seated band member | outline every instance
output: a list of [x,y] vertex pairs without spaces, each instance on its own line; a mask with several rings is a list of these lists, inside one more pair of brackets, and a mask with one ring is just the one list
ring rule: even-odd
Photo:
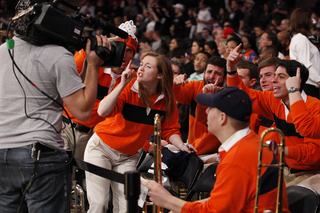
[[[259,146],[259,138],[253,131],[249,129],[250,118],[252,111],[252,106],[250,98],[245,92],[236,87],[226,87],[213,94],[198,94],[197,99],[198,103],[208,107],[206,111],[207,115],[208,131],[217,136],[221,144],[219,151],[221,159],[216,172],[216,181],[209,198],[196,202],[187,202],[173,196],[168,192],[159,184],[153,181],[146,180],[142,180],[142,184],[149,188],[148,194],[150,198],[157,206],[161,206],[175,212],[198,212],[253,212],[255,200]],[[269,168],[263,167],[261,172],[263,193],[260,194],[258,207],[259,211],[270,210],[274,212],[276,207],[278,168]],[[269,164],[276,161],[275,155],[270,151],[266,149],[263,152],[262,164]],[[284,190],[283,201],[283,212],[289,212],[285,187],[283,186]]]
[[227,64],[228,76],[227,81],[229,86],[237,86],[247,92],[252,100],[253,108],[253,112],[269,119],[275,121],[276,127],[282,130],[285,134],[286,144],[285,160],[288,167],[285,173],[286,182],[287,186],[298,184],[298,183],[320,171],[320,165],[319,167],[320,157],[319,153],[320,145],[320,140],[306,137],[297,132],[293,122],[292,109],[290,108],[291,104],[289,98],[289,93],[294,93],[297,89],[293,88],[288,90],[286,87],[286,81],[289,77],[296,76],[297,68],[300,68],[300,87],[299,91],[302,93],[303,99],[307,107],[311,114],[316,115],[320,114],[320,101],[317,99],[306,95],[303,89],[308,78],[309,72],[307,68],[302,64],[294,60],[279,60],[278,65],[273,80],[273,92],[267,91],[262,92],[247,88],[239,77],[236,72],[233,72],[235,64],[243,57],[233,50],[228,57]]

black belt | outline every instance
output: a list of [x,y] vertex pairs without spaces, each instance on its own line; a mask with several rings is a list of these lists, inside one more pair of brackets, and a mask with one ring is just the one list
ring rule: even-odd
[[55,151],[57,150],[53,149],[41,144],[42,143],[36,143],[36,148],[35,146],[36,150],[36,151],[41,150],[41,152],[50,152]]
[[88,127],[74,122],[72,120],[71,123],[70,122],[70,121],[67,117],[63,116],[62,120],[64,121],[62,122],[68,123],[66,124],[72,124],[72,126],[75,130],[86,133],[89,133],[93,128]]
[[[36,142],[35,145],[35,149],[34,151],[49,152],[57,151],[55,149],[47,147],[47,146],[40,144],[42,143]],[[32,150],[32,149],[34,145],[35,144],[30,144],[32,145],[28,145],[20,148],[28,149]]]

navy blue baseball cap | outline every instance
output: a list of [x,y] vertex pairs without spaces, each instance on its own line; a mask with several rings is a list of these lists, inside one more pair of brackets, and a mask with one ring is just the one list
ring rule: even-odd
[[237,87],[233,86],[228,86],[218,91],[214,94],[205,94],[201,93],[197,95],[197,102],[202,105],[214,108],[216,108],[225,113],[229,116],[237,120],[244,122],[248,122],[252,113],[252,104],[251,100],[249,96],[245,91],[241,90]]

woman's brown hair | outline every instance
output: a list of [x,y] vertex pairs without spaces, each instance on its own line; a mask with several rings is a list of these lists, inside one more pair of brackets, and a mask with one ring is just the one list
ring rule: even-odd
[[290,35],[292,36],[295,34],[300,33],[306,36],[310,35],[310,31],[312,26],[311,18],[312,12],[310,9],[306,8],[296,8],[292,13],[290,19],[290,27],[289,32],[290,30]]
[[[164,56],[161,55],[154,52],[147,52],[141,55],[141,61],[147,56],[155,57],[157,62],[158,73],[162,75],[162,78],[161,78],[157,87],[157,93],[162,92],[164,95],[165,104],[166,108],[166,119],[170,119],[173,113],[175,107],[174,102],[175,102],[172,90],[173,84],[173,73],[171,65],[169,59]],[[150,102],[145,88],[143,84],[139,83],[139,95],[141,99],[146,106],[150,107]]]

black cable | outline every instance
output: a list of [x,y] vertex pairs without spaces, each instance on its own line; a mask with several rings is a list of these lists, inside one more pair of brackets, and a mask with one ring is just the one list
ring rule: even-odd
[[[11,54],[10,49],[8,49],[8,52],[10,57],[12,61],[12,66],[13,72],[24,94],[24,106],[25,114],[27,118],[32,119],[41,120],[49,124],[58,133],[59,133],[63,130],[57,131],[57,130],[51,123],[41,118],[34,118],[30,117],[27,113],[26,104],[26,94],[24,89],[16,74],[15,70],[15,66],[16,67],[19,73],[33,86],[44,95],[49,99],[60,106],[66,114],[71,123],[72,123],[71,119],[67,111],[62,104],[57,101],[50,96],[39,88],[24,74],[16,63],[14,59],[14,54]],[[21,209],[24,199],[26,193],[30,188],[35,180],[41,176],[47,174],[65,169],[71,164],[74,158],[75,151],[76,149],[76,140],[74,128],[71,124],[72,134],[74,139],[74,143],[73,152],[70,158],[66,163],[65,165],[36,175],[36,163],[35,161],[35,166],[33,174],[33,176],[24,190],[22,196],[19,207],[17,212],[20,213]],[[12,22],[12,20],[9,24],[7,32],[7,38],[9,38],[9,34]],[[13,53],[15,52],[12,49]]]

